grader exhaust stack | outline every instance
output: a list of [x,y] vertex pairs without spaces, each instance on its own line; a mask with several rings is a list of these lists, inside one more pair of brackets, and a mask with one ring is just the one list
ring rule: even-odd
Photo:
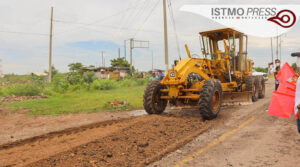
[[216,117],[220,111],[221,105],[244,104],[255,102],[259,98],[263,98],[265,89],[264,80],[260,77],[252,76],[252,60],[247,58],[247,35],[229,28],[223,29],[201,32],[203,51],[204,58],[195,58],[191,55],[187,45],[185,45],[188,57],[179,61],[175,61],[174,67],[168,71],[162,81],[156,80],[149,83],[144,95],[144,107],[147,113],[152,114],[159,114],[163,112],[168,103],[176,106],[181,105],[198,106],[200,112],[204,119],[212,119]]

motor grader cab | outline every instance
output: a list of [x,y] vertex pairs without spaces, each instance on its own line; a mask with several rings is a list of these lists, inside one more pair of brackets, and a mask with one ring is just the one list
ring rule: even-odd
[[263,78],[252,76],[252,60],[247,58],[247,35],[229,28],[215,30],[200,32],[200,39],[202,47],[203,58],[192,57],[186,44],[186,49],[188,57],[184,59],[175,61],[173,68],[168,71],[162,81],[156,80],[149,82],[144,94],[144,107],[147,113],[152,114],[159,114],[163,112],[167,106],[168,102],[172,105],[182,105],[197,106],[201,114],[204,119],[214,119],[218,114],[223,103],[237,103],[255,101],[259,98],[263,98],[265,89]]

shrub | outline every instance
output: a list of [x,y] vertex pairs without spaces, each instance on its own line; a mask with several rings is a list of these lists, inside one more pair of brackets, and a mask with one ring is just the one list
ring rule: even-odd
[[36,86],[32,84],[26,83],[24,84],[15,84],[8,86],[7,90],[7,94],[9,95],[24,96],[35,96],[40,94],[41,93],[41,89],[40,89]]
[[3,96],[5,96],[5,92],[3,87],[0,87],[0,97]]
[[83,77],[85,82],[90,83],[91,83],[97,78],[94,77],[95,73],[96,72],[90,71],[86,71],[88,72],[85,72]]
[[82,74],[79,72],[71,72],[67,73],[67,81],[70,83],[68,84],[74,85],[83,83],[84,81]]
[[95,90],[109,90],[117,87],[117,82],[113,80],[105,79],[101,79],[103,80],[94,80],[92,84],[91,83],[91,88]]
[[66,78],[63,74],[58,73],[58,74],[55,75],[52,82],[53,88],[54,91],[59,93],[63,93],[67,91],[69,87],[69,83]]
[[147,84],[148,80],[146,79],[125,79],[123,80],[122,80],[119,82],[119,86],[122,87],[126,87],[139,86]]
[[137,82],[135,80],[131,79],[123,79],[125,80],[121,80],[119,83],[119,86],[122,87],[130,87],[138,85],[137,84]]
[[46,77],[44,76],[39,76],[33,75],[31,78],[31,82],[36,86],[42,89],[46,86],[47,82]]
[[146,85],[148,82],[148,78],[144,78],[146,79],[138,79],[136,80],[137,84],[137,85],[141,86],[142,85]]
[[80,90],[81,89],[81,85],[77,84],[78,85],[70,85],[69,90],[74,91]]

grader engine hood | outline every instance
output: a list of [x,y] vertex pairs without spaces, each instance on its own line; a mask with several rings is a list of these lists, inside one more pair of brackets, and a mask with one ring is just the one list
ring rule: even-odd
[[[160,98],[165,99],[184,99],[186,98],[195,99],[195,100],[199,98],[199,95],[194,94],[193,92],[199,92],[201,89],[201,85],[199,81],[201,80],[203,85],[205,79],[209,79],[209,78],[205,72],[203,72],[203,68],[206,64],[203,59],[201,59],[187,58],[180,61],[173,69],[169,70],[165,77],[161,82],[161,85],[166,85],[167,89],[160,90],[165,94]],[[189,83],[190,83],[188,79],[191,75],[197,75],[199,80],[197,84],[189,85]]]

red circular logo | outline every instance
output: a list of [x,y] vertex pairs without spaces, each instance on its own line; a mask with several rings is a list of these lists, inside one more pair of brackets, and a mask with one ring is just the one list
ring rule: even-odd
[[279,11],[275,17],[272,17],[266,20],[271,21],[277,24],[282,27],[286,28],[290,28],[291,27],[295,24],[296,20],[296,15],[290,10],[284,9],[286,10],[281,10],[280,13]]

